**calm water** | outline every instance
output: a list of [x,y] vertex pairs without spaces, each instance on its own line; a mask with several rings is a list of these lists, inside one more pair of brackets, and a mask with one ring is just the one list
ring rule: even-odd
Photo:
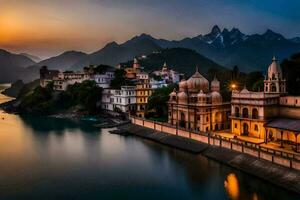
[[[268,183],[252,177],[199,155],[195,155],[163,146],[149,141],[134,137],[126,137],[109,134],[107,130],[99,130],[94,128],[88,123],[82,123],[50,118],[22,117],[4,113],[0,110],[0,199],[244,199],[298,199],[296,195],[274,186]],[[7,101],[6,97],[0,95],[0,101]]]

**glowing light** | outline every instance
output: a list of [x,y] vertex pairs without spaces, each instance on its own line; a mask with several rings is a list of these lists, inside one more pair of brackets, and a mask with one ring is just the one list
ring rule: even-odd
[[236,89],[237,85],[236,87],[236,84],[231,84],[231,87],[233,90]]
[[227,192],[231,199],[236,200],[234,199],[239,199],[239,185],[237,177],[234,173],[230,173],[227,177],[225,181],[224,182],[224,186]]

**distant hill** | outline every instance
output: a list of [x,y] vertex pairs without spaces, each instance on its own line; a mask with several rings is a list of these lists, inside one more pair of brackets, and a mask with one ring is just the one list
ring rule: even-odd
[[32,79],[31,75],[32,76],[31,72],[27,69],[25,67],[36,64],[35,63],[35,62],[29,58],[23,55],[22,55],[11,53],[5,50],[0,49],[0,83],[13,82],[20,79],[25,80],[30,80]]
[[21,53],[20,55],[26,56],[27,57],[35,62],[39,62],[43,60],[37,56],[26,53]]
[[181,39],[183,40],[172,41],[164,39],[158,39],[154,38],[150,35],[144,34],[140,35],[141,38],[147,38],[162,48],[169,48],[180,47],[192,49],[214,61],[219,63],[224,66],[231,68],[235,65],[239,66],[240,70],[246,72],[260,70],[265,70],[270,63],[270,59],[274,54],[281,60],[292,55],[293,54],[300,51],[300,41],[299,37],[288,39],[284,37],[280,34],[276,33],[271,30],[267,30],[265,33],[261,34],[246,35],[236,28],[230,30],[226,29],[221,30],[218,26],[214,26],[209,34],[199,35],[195,37]]
[[44,60],[34,65],[35,66],[37,67],[46,66],[50,69],[55,69],[64,70],[68,69],[80,60],[88,56],[87,55],[87,54],[82,52],[76,51],[68,51],[56,56],[52,57]]
[[151,40],[145,37],[135,37],[130,40],[122,44],[118,44],[114,42],[108,44],[103,48],[89,55],[73,65],[71,69],[80,69],[85,66],[91,64],[97,65],[102,64],[110,65],[114,66],[120,63],[121,62],[125,62],[133,58],[133,57],[145,54],[149,54],[155,51],[157,51],[161,50],[161,47],[156,44]]
[[[152,71],[161,69],[164,63],[167,62],[167,64],[170,68],[175,70],[188,76],[192,75],[195,72],[196,66],[198,67],[200,72],[204,75],[207,75],[210,69],[214,69],[218,70],[225,69],[225,68],[209,59],[201,55],[195,51],[190,49],[180,48],[172,48],[170,49],[165,49],[160,52],[153,53],[147,56],[146,58],[140,59],[140,63],[143,68],[147,71]],[[122,64],[129,66],[132,65],[133,61],[130,61]]]
[[299,53],[292,55],[289,59],[285,59],[281,64],[284,76],[285,76],[287,83],[287,90],[289,94],[296,95],[300,95],[300,53]]

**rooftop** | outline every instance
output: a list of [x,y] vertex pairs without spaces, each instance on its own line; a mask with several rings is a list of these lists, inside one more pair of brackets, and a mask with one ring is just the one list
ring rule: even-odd
[[265,127],[274,128],[285,130],[293,131],[298,132],[300,132],[300,120],[298,119],[281,118],[277,118],[277,119],[272,120],[265,124]]

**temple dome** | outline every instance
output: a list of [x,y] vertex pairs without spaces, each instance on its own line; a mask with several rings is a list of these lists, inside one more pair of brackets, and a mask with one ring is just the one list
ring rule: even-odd
[[217,76],[215,76],[211,83],[211,90],[214,91],[220,91],[220,83],[218,79],[215,77]]
[[170,96],[176,96],[177,95],[175,87],[174,89],[170,94]]
[[268,70],[268,78],[271,79],[272,79],[273,75],[276,78],[280,78],[281,80],[282,76],[282,71],[280,66],[277,61],[275,55],[272,60],[272,62],[269,67]]
[[201,75],[198,70],[198,68],[197,67],[195,74],[191,77],[188,79],[187,84],[189,92],[199,92],[200,90],[207,91],[209,90],[209,84],[208,80]]
[[222,103],[222,97],[220,93],[216,91],[214,91],[211,93],[212,103],[212,104],[221,103]]
[[185,91],[187,87],[187,81],[183,79],[183,80],[179,82],[179,91]]
[[178,96],[179,101],[186,101],[187,99],[187,94],[183,91],[179,93]]
[[250,93],[249,90],[248,91],[246,87],[244,87],[243,91],[242,89],[240,93]]
[[201,90],[197,95],[198,98],[202,98],[200,97],[205,98],[206,98],[206,94]]

